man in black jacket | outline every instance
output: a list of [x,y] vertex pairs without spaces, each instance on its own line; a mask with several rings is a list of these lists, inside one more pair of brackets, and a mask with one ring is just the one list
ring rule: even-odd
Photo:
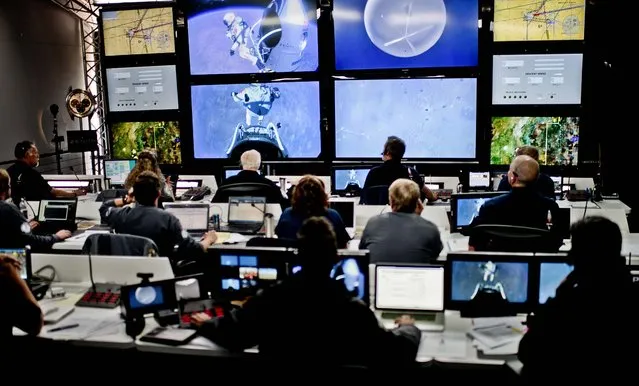
[[421,336],[420,330],[414,326],[414,320],[406,315],[397,320],[398,327],[389,331],[381,327],[373,312],[363,303],[347,293],[343,284],[330,279],[331,268],[338,262],[335,234],[329,222],[323,218],[313,217],[304,222],[299,234],[299,253],[301,258],[302,270],[294,276],[267,289],[247,301],[241,309],[237,309],[222,317],[210,319],[204,314],[196,315],[195,322],[201,335],[230,350],[239,352],[257,345],[262,358],[271,359],[278,363],[316,363],[326,368],[332,365],[364,365],[372,368],[404,366],[414,363]]
[[[554,182],[547,174],[539,173],[537,180],[533,183],[531,185],[538,193],[544,197],[554,200],[556,199]],[[525,155],[529,156],[539,163],[539,152],[537,148],[532,146],[523,146],[516,149],[516,156]],[[508,178],[507,174],[502,177],[498,187],[498,191],[508,191],[512,190]]]
[[35,221],[29,222],[15,205],[7,201],[11,194],[11,178],[6,170],[0,168],[0,248],[8,249],[19,248],[24,248],[27,244],[36,252],[49,250],[55,243],[71,237],[71,232],[67,230],[62,230],[53,235],[34,235],[31,230],[39,225]]

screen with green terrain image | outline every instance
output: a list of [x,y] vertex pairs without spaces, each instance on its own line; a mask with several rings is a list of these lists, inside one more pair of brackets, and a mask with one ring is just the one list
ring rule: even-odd
[[578,160],[579,132],[579,118],[575,117],[492,117],[491,165],[509,165],[514,157],[517,148],[528,145],[536,147],[539,151],[539,165],[552,165],[577,166]]
[[113,141],[113,145],[112,152],[115,159],[133,159],[137,158],[138,153],[144,150],[156,150],[159,164],[182,164],[181,149],[180,131],[178,122],[167,121],[165,122],[129,122],[115,123],[111,125],[111,130]]

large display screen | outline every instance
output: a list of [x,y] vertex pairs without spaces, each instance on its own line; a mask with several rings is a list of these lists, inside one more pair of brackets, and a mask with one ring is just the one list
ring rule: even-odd
[[236,74],[267,72],[301,72],[316,71],[318,67],[317,6],[315,0],[186,0],[185,5],[187,16],[191,75]]
[[546,41],[569,40],[584,40],[585,0],[495,0],[494,7],[494,41]]
[[526,145],[536,147],[539,151],[539,163],[543,165],[578,166],[579,132],[580,119],[576,117],[492,117],[491,164],[496,165],[507,165],[512,162],[517,148]]
[[477,83],[475,78],[454,79],[435,78],[425,79],[353,80],[335,81],[335,124],[336,158],[379,158],[387,137],[393,135],[402,138],[407,144],[405,158],[451,158],[471,159],[475,157],[476,145]]
[[423,1],[405,0],[335,0],[333,13],[335,34],[336,70],[350,70],[476,66],[478,62],[478,12],[479,6],[477,0],[436,0]]
[[192,86],[192,102],[194,151],[195,158],[223,158],[232,157],[242,149],[259,147],[268,151],[272,149],[282,158],[317,158],[321,151],[319,82],[281,82],[264,84],[239,84]]
[[181,164],[181,143],[179,123],[176,121],[156,121],[154,122],[120,122],[111,124],[112,145],[112,156],[116,159],[135,159],[141,151],[152,149],[155,150],[160,164]]
[[176,68],[173,64],[164,66],[133,67],[119,68],[106,69],[108,94],[109,110],[113,112],[156,110],[175,110],[179,109],[177,87]]
[[153,54],[175,53],[175,34],[172,8],[166,8],[158,8],[129,10],[107,11],[102,12],[102,22],[105,56]]
[[568,104],[581,104],[583,54],[544,54],[542,55],[494,55],[493,60],[493,104],[499,105]]

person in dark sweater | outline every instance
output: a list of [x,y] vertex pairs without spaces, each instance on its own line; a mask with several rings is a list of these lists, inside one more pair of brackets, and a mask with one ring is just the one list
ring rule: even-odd
[[[542,196],[554,200],[556,199],[554,181],[547,175],[543,173],[539,173],[537,180],[529,186],[534,189]],[[537,148],[532,146],[523,146],[516,149],[516,156],[525,155],[529,156],[539,163],[539,152]],[[503,175],[498,186],[498,191],[509,191],[512,189],[508,179],[508,174]]]
[[304,222],[299,230],[299,254],[302,267],[301,271],[248,299],[241,308],[233,310],[224,316],[212,319],[205,314],[195,315],[195,323],[199,328],[199,334],[232,351],[239,352],[257,345],[262,358],[294,368],[293,364],[321,364],[322,369],[343,365],[362,365],[377,370],[381,367],[402,367],[414,364],[422,332],[415,327],[413,318],[405,315],[396,320],[397,327],[391,331],[382,328],[374,314],[364,303],[352,297],[343,284],[330,278],[331,269],[339,262],[335,234],[329,221],[322,217],[311,217]]

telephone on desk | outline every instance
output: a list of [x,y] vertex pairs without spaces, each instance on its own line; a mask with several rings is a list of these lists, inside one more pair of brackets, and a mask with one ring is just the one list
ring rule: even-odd
[[205,186],[190,189],[184,193],[181,197],[181,201],[200,201],[206,196],[211,194],[211,191],[209,187]]

